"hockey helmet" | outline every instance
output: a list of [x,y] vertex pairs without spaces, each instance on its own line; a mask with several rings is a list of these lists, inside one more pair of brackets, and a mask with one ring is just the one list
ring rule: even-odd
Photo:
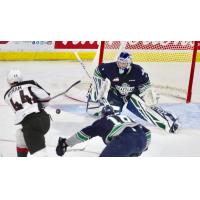
[[13,85],[11,84],[22,82],[23,78],[21,73],[20,70],[16,69],[12,70],[10,70],[9,74],[8,72],[7,80],[8,84]]
[[101,112],[103,117],[110,115],[113,115],[115,113],[113,107],[109,105],[107,105],[103,107]]
[[119,73],[122,74],[126,73],[130,67],[131,61],[132,63],[131,56],[128,52],[123,51],[123,52],[120,53],[117,59],[117,65],[119,69]]

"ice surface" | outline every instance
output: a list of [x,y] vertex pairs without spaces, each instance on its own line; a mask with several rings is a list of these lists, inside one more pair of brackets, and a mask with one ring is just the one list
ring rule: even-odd
[[[62,61],[45,61],[8,62],[0,62],[0,96],[1,94],[0,103],[0,156],[16,156],[15,147],[15,133],[19,126],[12,125],[14,116],[11,110],[5,103],[3,99],[3,95],[8,88],[6,81],[6,75],[10,69],[17,68],[21,70],[25,79],[33,79],[37,81],[47,90],[53,95],[63,91],[71,84],[84,76],[84,72],[78,63]],[[179,100],[168,96],[161,96],[160,102],[162,107],[176,114],[179,118],[181,124],[181,128],[178,134],[169,134],[138,119],[142,123],[152,130],[152,142],[148,150],[142,156],[146,157],[157,156],[200,156],[200,103],[186,104],[181,100]],[[75,133],[77,131],[90,124],[95,120],[85,113],[86,106],[85,103],[77,102],[64,96],[61,96],[51,102],[46,111],[51,114],[53,120],[51,124],[51,128],[46,137],[49,156],[56,156],[55,151],[55,147],[59,136],[68,137]],[[87,157],[97,156],[105,146],[99,137],[97,137],[85,143],[80,144],[69,150],[64,156],[89,156]],[[56,108],[61,109],[61,113],[56,115]]]

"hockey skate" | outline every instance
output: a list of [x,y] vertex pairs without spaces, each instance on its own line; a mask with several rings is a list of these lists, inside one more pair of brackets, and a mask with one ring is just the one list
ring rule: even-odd
[[178,122],[178,118],[176,118],[171,127],[169,131],[169,133],[175,134],[176,132],[177,134],[177,131],[180,127],[180,123]]
[[164,110],[160,107],[156,106],[152,106],[151,108],[166,120],[168,124],[169,130],[168,128],[168,132],[173,134],[177,133],[178,128],[180,127],[180,123],[178,122],[178,118],[173,114],[169,112]]
[[180,124],[177,117],[176,117],[170,113],[169,112],[165,112],[165,115],[164,115],[168,122],[170,126],[169,133],[175,134],[176,132],[177,134],[177,131],[180,126]]

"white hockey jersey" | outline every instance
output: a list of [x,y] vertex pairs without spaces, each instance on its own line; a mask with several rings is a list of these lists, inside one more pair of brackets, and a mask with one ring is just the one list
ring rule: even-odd
[[40,110],[44,108],[46,103],[50,100],[50,94],[44,90],[41,86],[31,79],[30,81],[25,81],[18,83],[13,86],[5,93],[4,98],[5,102],[11,107],[15,114],[15,124],[19,124],[26,116],[32,113],[36,113],[40,112]]

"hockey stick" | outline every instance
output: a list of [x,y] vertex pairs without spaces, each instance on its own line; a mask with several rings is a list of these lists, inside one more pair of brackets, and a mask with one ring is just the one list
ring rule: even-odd
[[[86,67],[79,56],[77,52],[74,52],[75,55],[78,61],[79,62],[86,73],[89,79],[92,80],[92,79],[87,70],[86,71]],[[103,93],[100,98],[100,104],[101,102],[104,106],[109,105],[110,105],[108,101],[103,97]],[[86,104],[86,112],[88,111],[89,103],[91,99],[89,94]],[[88,94],[90,93],[91,89],[92,83],[91,83],[88,90]],[[91,109],[98,108],[98,105],[97,107],[94,107]]]
[[[85,150],[87,146],[86,143],[84,146],[76,148],[78,147],[74,146],[76,147],[70,147],[68,150],[67,148],[67,152],[85,151]],[[16,140],[8,139],[6,139],[0,138],[0,142],[3,142],[16,143]],[[51,147],[52,148],[53,147],[54,148],[57,146],[49,144],[48,146],[47,144],[47,147]],[[1,158],[1,154],[0,156]]]
[[72,88],[76,85],[80,83],[82,81],[80,80],[78,81],[77,81],[70,86],[64,91],[50,98],[52,99],[49,100],[52,100],[60,96],[65,94],[66,93]]
[[[79,56],[77,52],[74,52],[75,55],[77,59],[83,68],[90,80],[92,80],[92,78],[91,77],[86,69],[86,67]],[[89,103],[91,99],[90,94],[87,99],[86,106],[86,113],[88,111]],[[90,93],[91,89],[92,83],[91,83],[88,89],[88,95]],[[94,107],[91,109],[98,108],[98,105],[97,107]]]
[[[77,52],[74,52],[74,54],[77,60],[78,61],[85,72],[88,78],[91,80],[91,76],[90,75],[86,69],[86,67],[84,63],[82,61]],[[70,99],[83,103],[86,103],[86,105],[88,100],[83,100],[79,98],[71,96],[71,95],[66,94],[65,96],[69,98]],[[90,89],[91,85],[91,83],[89,87]]]
[[[74,52],[75,55],[78,61],[79,62],[86,73],[89,79],[92,80],[91,76],[90,75],[86,69],[86,67],[79,56],[77,52]],[[88,110],[89,103],[90,99],[90,96],[88,96],[86,104],[86,113]],[[89,94],[91,89],[92,83],[91,83],[88,89],[88,94]]]
[[91,78],[91,77],[86,69],[86,67],[79,56],[77,52],[74,52],[74,53],[76,57],[76,58],[81,65],[84,70],[89,78],[90,80]]

